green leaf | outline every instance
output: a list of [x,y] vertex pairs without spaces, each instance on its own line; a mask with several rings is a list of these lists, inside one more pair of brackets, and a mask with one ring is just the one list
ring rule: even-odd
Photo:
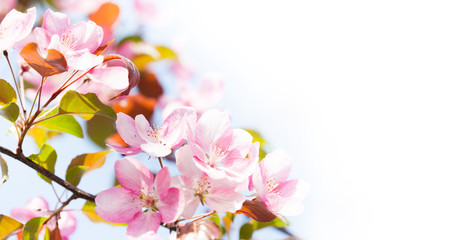
[[0,239],[6,239],[6,237],[23,227],[23,224],[12,218],[5,215],[0,214]]
[[67,171],[66,176],[66,181],[76,186],[80,183],[82,177],[85,173],[87,171],[87,167],[83,166],[77,166]]
[[[53,173],[55,172],[55,165],[57,157],[56,151],[49,145],[48,144],[44,144],[39,153],[30,155],[28,158],[37,164],[41,166],[49,171]],[[44,176],[39,173],[37,174],[44,180],[49,183],[51,183],[51,180]]]
[[6,81],[4,79],[0,79],[0,105],[4,105],[9,103],[12,102],[16,102],[16,95],[15,91],[11,85]]
[[30,130],[26,133],[30,136],[31,136],[39,148],[44,145],[47,141],[48,140],[52,138],[61,134],[60,132],[52,131],[39,127],[35,126],[35,127],[28,129]]
[[259,222],[255,220],[252,220],[253,226],[254,226],[254,230],[258,230],[266,227],[273,226],[271,227],[282,228],[288,226],[288,224],[278,218],[275,218],[275,219],[269,222]]
[[59,106],[59,110],[58,114],[72,114],[77,115],[87,120],[89,120],[95,115],[107,117],[116,120],[116,114],[112,108],[102,103],[94,93],[83,94],[70,90],[63,96],[60,102]]
[[[178,57],[176,53],[171,49],[167,47],[163,46],[156,46],[155,48],[157,52],[158,53],[143,54],[136,56],[133,60],[134,63],[139,70],[143,70],[147,64],[156,61],[167,59],[177,59]],[[154,55],[156,56],[151,56]]]
[[[82,129],[80,125],[74,117],[69,115],[59,115],[54,117],[43,121],[38,122],[35,126],[45,129],[54,131],[67,133],[75,136],[81,138],[83,138],[83,133]],[[49,117],[49,113],[48,116],[46,117]]]
[[38,235],[41,229],[43,224],[46,219],[45,217],[36,217],[31,219],[24,225],[23,232],[23,240],[36,240],[38,239]]
[[260,144],[259,155],[261,161],[267,154],[266,148],[268,144],[266,140],[263,137],[258,131],[251,129],[243,129],[246,131],[251,134],[253,138],[253,142],[259,142]]
[[113,151],[108,150],[102,151],[94,153],[84,154],[78,156],[73,159],[69,165],[66,171],[66,180],[72,184],[76,186],[78,185],[83,175],[95,169],[102,167],[106,159],[106,155]]
[[252,237],[253,231],[253,225],[249,223],[245,223],[247,224],[242,225],[240,229],[240,239],[250,239]]
[[12,122],[15,122],[19,115],[20,110],[17,104],[13,102],[11,102],[1,108],[0,109],[0,115]]
[[220,227],[220,216],[216,213],[215,213],[211,215],[208,219],[214,222],[215,222],[216,225]]
[[83,213],[89,218],[89,220],[95,223],[99,223],[101,222],[116,226],[126,226],[129,224],[127,223],[112,223],[104,220],[98,216],[95,212],[95,210],[96,204],[92,202],[88,201],[86,201],[82,209]]
[[103,148],[105,148],[106,147],[105,140],[116,132],[115,125],[115,121],[112,120],[112,119],[96,115],[91,120],[87,121],[87,125],[86,123],[87,129],[87,134],[92,141],[99,146]]
[[2,172],[2,176],[0,180],[0,188],[4,182],[6,182],[9,177],[8,174],[8,167],[6,162],[2,156],[0,154],[0,168]]

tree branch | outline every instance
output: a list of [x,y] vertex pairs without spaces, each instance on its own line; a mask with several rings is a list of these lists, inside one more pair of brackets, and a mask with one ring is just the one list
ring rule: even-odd
[[35,163],[31,160],[24,156],[20,150],[16,154],[10,150],[0,146],[0,152],[5,154],[23,163],[31,168],[35,170],[44,176],[60,185],[73,193],[73,196],[84,199],[88,201],[95,202],[95,196],[78,188],[70,183],[62,179],[41,166]]

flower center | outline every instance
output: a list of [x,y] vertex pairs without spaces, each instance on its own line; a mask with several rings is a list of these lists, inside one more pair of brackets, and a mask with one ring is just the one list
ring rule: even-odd
[[69,30],[61,35],[61,52],[66,52],[71,49],[74,49],[77,45],[78,42],[74,38],[72,31]]
[[151,138],[156,142],[165,146],[166,144],[166,142],[162,139],[160,138],[161,132],[161,128],[160,128],[153,124],[153,126],[152,128],[147,130],[147,136]]
[[204,205],[204,199],[206,194],[208,194],[211,187],[210,185],[210,181],[209,181],[207,176],[205,176],[203,177],[197,181],[197,185],[194,189],[194,195],[195,197],[199,197],[201,203]]
[[277,183],[277,179],[273,177],[273,178],[270,179],[266,181],[266,191],[269,193],[279,195],[280,192],[278,187],[279,185],[279,183]]
[[212,151],[210,152],[210,156],[209,154],[205,154],[205,155],[207,159],[207,165],[209,165],[211,167],[217,167],[221,165],[219,164],[222,158],[227,155],[227,152],[223,149],[215,145],[214,144]]
[[149,195],[147,195],[141,194],[140,199],[142,201],[141,204],[143,212],[151,210],[152,211],[157,211],[156,203],[160,200]]

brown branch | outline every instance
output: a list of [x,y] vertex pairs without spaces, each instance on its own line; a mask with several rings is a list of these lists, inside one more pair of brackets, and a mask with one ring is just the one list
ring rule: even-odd
[[55,182],[73,193],[73,196],[84,199],[88,201],[95,202],[95,196],[78,188],[70,183],[62,179],[41,166],[35,163],[31,160],[24,156],[21,150],[15,153],[5,148],[0,146],[0,152],[5,154],[23,163],[49,179]]

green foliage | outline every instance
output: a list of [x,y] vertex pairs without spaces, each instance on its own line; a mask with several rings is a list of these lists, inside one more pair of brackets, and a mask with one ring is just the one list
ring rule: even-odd
[[44,222],[47,219],[44,217],[36,217],[31,219],[24,225],[23,234],[23,240],[36,240],[38,239],[38,235]]
[[6,81],[4,79],[0,79],[0,105],[5,105],[11,102],[16,102],[16,95],[15,91],[11,85]]
[[156,46],[155,49],[158,53],[157,56],[153,56],[148,54],[143,54],[136,56],[133,60],[134,63],[139,70],[143,70],[147,64],[151,63],[152,62],[167,59],[177,59],[178,57],[176,53],[171,49],[167,47],[163,46]]
[[89,120],[95,115],[107,117],[116,120],[116,114],[112,108],[102,103],[94,93],[83,94],[70,90],[63,96],[60,102],[58,114],[71,114],[76,115],[85,119]]
[[261,161],[264,157],[265,157],[267,153],[267,149],[266,148],[268,144],[267,142],[259,132],[255,130],[251,129],[243,129],[245,130],[252,135],[253,139],[253,142],[259,142],[260,144],[259,156]]
[[73,116],[67,115],[57,115],[55,114],[57,110],[57,109],[47,116],[45,117],[52,117],[48,119],[40,121],[36,124],[34,124],[38,127],[45,129],[54,131],[67,133],[75,136],[81,138],[83,138],[83,133],[82,128],[75,118]]
[[267,227],[271,227],[282,228],[288,226],[288,223],[286,223],[278,218],[275,218],[275,219],[269,222],[259,222],[255,220],[253,220],[249,221],[253,224],[254,228],[254,230],[258,230]]
[[0,115],[12,122],[15,122],[19,115],[20,110],[17,104],[13,102],[11,102],[0,108]]
[[253,225],[251,223],[247,223],[243,225],[242,225],[240,229],[240,236],[239,234],[240,239],[250,239],[252,236],[254,229],[253,230]]
[[105,148],[106,147],[105,142],[106,139],[113,134],[116,133],[115,125],[115,121],[112,120],[112,119],[97,115],[90,119],[87,123],[87,134],[92,141],[99,146],[103,148]]
[[2,106],[0,109],[0,115],[4,117],[8,120],[12,122],[15,122],[19,115],[19,108],[17,104],[15,104],[16,100],[16,95],[15,91],[11,85],[6,81],[2,79],[0,79],[0,106]]
[[23,227],[23,224],[12,218],[5,215],[1,215],[0,213],[0,239],[6,239],[6,237]]
[[0,185],[1,187],[3,183],[6,182],[9,176],[8,175],[8,167],[6,162],[2,156],[0,154],[0,167],[2,174],[0,180]]
[[94,153],[84,154],[78,156],[73,159],[69,165],[66,171],[66,181],[67,181],[76,186],[78,185],[83,175],[95,169],[102,167],[106,159],[106,155],[112,151],[106,150],[107,151],[102,151]]
[[52,131],[38,127],[35,126],[35,127],[30,128],[27,134],[32,137],[35,142],[39,148],[45,144],[48,140],[55,136],[60,135],[60,132]]
[[[57,157],[57,153],[56,152],[50,145],[46,144],[44,144],[39,153],[30,155],[28,158],[37,164],[41,166],[49,171],[53,173],[55,172],[55,165]],[[37,174],[44,180],[49,183],[52,181],[39,173]]]

